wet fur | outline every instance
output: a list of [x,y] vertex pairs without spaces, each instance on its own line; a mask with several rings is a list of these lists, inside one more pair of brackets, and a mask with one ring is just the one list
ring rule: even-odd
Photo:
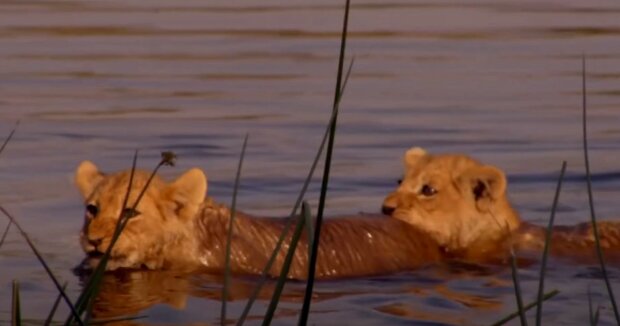
[[[486,165],[464,155],[430,155],[420,148],[412,148],[406,154],[404,159],[405,174],[398,188],[387,196],[383,203],[383,211],[394,217],[417,227],[431,235],[447,252],[460,251],[480,243],[494,242],[505,237],[519,227],[520,219],[506,197],[507,181],[502,171],[492,166]],[[432,187],[436,193],[430,196],[426,195],[423,190],[424,187]]]
[[[137,206],[138,215],[130,220],[113,248],[107,270],[123,268],[140,269],[206,270],[220,273],[224,268],[225,248],[230,212],[226,206],[218,204],[205,196],[207,189],[206,175],[199,169],[190,169],[170,184],[156,176]],[[323,226],[317,266],[317,278],[323,279],[384,274],[413,269],[441,260],[440,249],[436,242],[424,232],[403,221],[382,217],[370,217],[356,216],[326,219]],[[130,171],[123,171],[108,175],[101,173],[92,162],[84,161],[76,171],[76,183],[84,198],[85,204],[97,207],[96,217],[87,209],[80,239],[82,247],[87,254],[87,264],[94,268],[99,262],[99,256],[109,247],[129,181]],[[235,222],[232,243],[231,266],[233,273],[258,275],[265,265],[284,226],[285,219],[256,218],[238,211]],[[304,234],[299,242],[289,276],[301,280],[307,276],[308,243]],[[133,206],[149,175],[148,171],[136,170],[127,207]],[[269,275],[278,276],[291,235],[280,252]]]
[[[433,155],[420,148],[412,148],[406,152],[404,159],[405,171],[403,179],[397,189],[386,197],[383,203],[383,211],[393,217],[404,221],[428,233],[443,247],[447,257],[477,262],[505,262],[508,258],[511,247],[524,254],[533,253],[537,255],[542,250],[545,240],[545,228],[527,223],[522,221],[508,199],[506,177],[500,169],[480,162],[464,154],[449,154]],[[590,223],[582,223],[574,226],[557,226],[553,228],[550,252],[553,256],[567,258],[573,261],[588,263],[595,261],[593,228]],[[597,223],[602,247],[612,262],[620,262],[620,223],[610,221]],[[424,185],[430,185],[437,190],[433,196],[424,196],[421,190]]]

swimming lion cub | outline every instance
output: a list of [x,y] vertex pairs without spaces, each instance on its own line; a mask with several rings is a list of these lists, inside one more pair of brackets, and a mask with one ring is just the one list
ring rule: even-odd
[[[484,164],[468,156],[460,154],[431,155],[421,148],[416,147],[407,151],[404,157],[405,172],[402,180],[396,190],[388,195],[383,202],[383,213],[407,222],[427,232],[443,247],[448,255],[462,259],[482,262],[505,258],[511,246],[522,252],[537,252],[544,246],[545,228],[521,221],[507,196],[507,181],[503,171],[493,166]],[[594,256],[594,239],[590,223],[583,223],[573,226],[556,226],[553,230],[550,254],[590,262]],[[620,248],[620,222],[599,222],[598,226],[602,247],[609,250],[609,255],[616,259]]]
[[[156,176],[152,181],[112,250],[107,269],[112,270],[120,268],[173,269],[205,269],[218,272],[224,270],[226,239],[231,212],[226,206],[218,204],[206,196],[208,180],[202,170],[194,168],[187,171],[169,184]],[[440,260],[440,252],[437,243],[429,236],[415,227],[397,219],[364,217],[357,216],[328,219],[324,222],[320,242],[316,276],[321,279],[382,274],[413,269]],[[75,179],[86,205],[85,219],[80,238],[81,246],[88,256],[86,262],[92,267],[96,266],[110,244],[120,212],[125,209],[122,203],[129,184],[130,170],[104,175],[91,161],[83,161],[77,169]],[[259,274],[267,263],[285,223],[285,219],[257,218],[238,212],[235,219],[231,255],[231,269],[234,274]],[[308,243],[304,232],[295,254],[289,277],[299,279],[307,278]],[[150,173],[136,169],[127,206],[132,207],[148,179]],[[280,251],[270,275],[278,275],[288,248],[289,238]]]

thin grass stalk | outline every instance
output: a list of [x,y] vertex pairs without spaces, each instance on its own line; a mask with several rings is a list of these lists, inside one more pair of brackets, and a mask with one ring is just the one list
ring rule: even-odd
[[536,316],[536,325],[539,326],[541,325],[542,314],[542,310],[543,302],[541,301],[544,294],[544,280],[545,276],[548,253],[551,241],[554,222],[556,212],[562,185],[563,180],[567,165],[567,161],[563,161],[557,185],[551,210],[551,213],[547,229],[540,270],[539,277],[538,300],[539,304],[537,305]]
[[[322,223],[327,191],[327,186],[329,181],[330,169],[338,115],[337,112],[334,116],[334,120],[331,125],[324,166],[324,171],[316,220],[315,225],[314,240],[312,248],[312,252],[309,262],[309,270],[307,284],[302,308],[299,321],[300,326],[306,326],[312,297],[318,252],[318,248],[320,241],[320,234]],[[344,18],[341,38],[341,42],[337,76],[333,106],[333,111],[336,112],[340,102],[340,95],[347,35],[348,23],[350,4],[350,0],[346,0]]]
[[12,303],[11,318],[11,322],[12,326],[17,326],[21,325],[21,312],[20,301],[19,288],[19,284],[17,280],[13,280],[12,287]]
[[0,248],[1,248],[7,236],[11,226],[12,222],[10,220],[6,227],[3,233],[1,238],[0,239]]
[[274,315],[282,293],[285,284],[288,278],[288,274],[294,257],[297,246],[305,225],[305,221],[311,219],[311,214],[310,207],[307,202],[304,201],[302,207],[302,216],[300,216],[290,242],[288,251],[283,264],[273,295],[266,313],[264,317],[262,325],[265,326],[270,325]]
[[[154,169],[145,184],[132,207],[128,210],[124,208],[121,209],[119,216],[111,242],[95,270],[88,281],[76,304],[80,313],[86,312],[87,321],[90,320],[90,313],[99,288],[99,285],[103,276],[112,249],[129,220],[134,216],[135,209],[141,200],[152,180],[161,166],[166,165],[173,166],[176,156],[171,152],[162,152],[162,159]],[[126,207],[136,168],[137,158],[138,151],[135,151],[127,190],[124,198],[122,207]],[[66,321],[65,326],[72,323],[71,317]]]
[[[503,325],[509,322],[520,315],[520,311],[516,311],[499,320],[491,324],[491,326],[498,326]],[[560,291],[558,290],[552,290],[544,295],[543,297],[543,301],[550,299],[556,295],[560,293]],[[538,300],[537,300],[528,304],[523,307],[523,311],[526,312],[532,308],[538,305]]]
[[596,325],[594,323],[594,316],[592,300],[592,296],[590,286],[588,286],[587,294],[588,296],[589,317],[590,325],[592,326]]
[[[44,324],[45,326],[49,326],[52,322],[57,309],[59,304],[62,297],[61,297],[60,293],[59,293],[53,304],[52,308],[49,313]],[[62,287],[63,291],[66,291],[66,288],[68,283],[66,282],[65,282]]]
[[19,231],[26,241],[37,258],[43,266],[45,270],[49,276],[52,280],[58,290],[69,307],[73,316],[76,317],[78,324],[83,325],[83,324],[74,306],[71,301],[62,288],[58,280],[53,273],[34,244],[26,233],[17,221],[4,207],[0,205],[0,211],[11,220],[12,223],[17,227]]
[[302,217],[304,218],[305,222],[305,228],[307,232],[307,242],[308,252],[308,256],[309,258],[312,252],[313,240],[313,220],[311,214],[305,215],[307,214],[303,214]]
[[[324,146],[326,142],[329,130],[329,125],[324,135],[323,140],[320,145],[317,155],[316,155],[307,177],[305,180],[297,200],[284,226],[277,243],[268,261],[262,271],[258,282],[249,298],[243,311],[237,322],[238,326],[242,325],[246,319],[249,312],[268,276],[268,274],[272,267],[284,241],[285,240],[292,225],[295,220],[294,217],[308,188],[310,181],[313,175]],[[333,121],[333,116],[330,122]]]
[[594,313],[593,321],[593,325],[595,326],[598,325],[599,318],[600,314],[600,304],[596,309]]
[[[124,209],[121,209],[115,228],[115,232],[112,239],[111,245],[109,246],[95,270],[89,278],[81,294],[76,302],[76,306],[80,314],[81,315],[88,307],[88,303],[94,295],[93,294],[97,292],[96,288],[101,281],[112,248],[117,239],[120,234],[122,223],[122,218]],[[133,157],[130,173],[128,185],[123,201],[123,205],[120,207],[126,207],[130,193],[131,187],[132,187],[137,163],[138,151],[136,150]],[[66,322],[65,325],[69,325],[72,321],[70,317]]]
[[587,294],[588,294],[589,314],[589,321],[591,326],[596,326],[598,323],[598,321],[600,313],[600,305],[597,305],[597,307],[595,311],[593,309],[591,290],[589,286],[588,285],[588,290]]
[[20,121],[18,120],[15,125],[14,127],[7,137],[3,143],[0,147],[0,153],[2,153],[9,142],[11,140],[19,125]]
[[[14,127],[0,147],[0,153],[2,153],[9,142],[12,138],[19,124],[18,120]],[[10,229],[12,223],[9,221],[3,233],[1,238],[0,239],[0,246],[1,248],[7,236],[8,232]]]
[[[287,236],[289,231],[293,224],[295,216],[299,207],[301,204],[313,175],[328,138],[330,129],[338,110],[332,112],[329,122],[327,126],[318,150],[295,204],[287,220],[274,249],[268,261],[263,269],[260,277],[254,289],[247,302],[241,315],[237,321],[237,326],[243,325],[256,299],[268,277],[268,274],[272,267],[283,243]],[[354,57],[349,65],[347,73],[340,93],[341,97],[346,87],[354,62]],[[311,247],[309,247],[309,253],[311,253]]]
[[593,233],[595,240],[595,245],[598,258],[605,283],[612,306],[615,318],[618,325],[620,325],[620,315],[615,298],[612,287],[610,283],[600,243],[600,239],[597,226],[593,197],[591,177],[588,150],[587,127],[587,104],[586,73],[586,59],[584,54],[582,57],[582,117],[583,143],[584,157],[586,172],[586,179],[587,183],[588,197]]
[[236,215],[236,202],[241,173],[249,134],[246,134],[243,144],[240,156],[234,184],[231,207],[231,215],[229,221],[226,246],[225,264],[224,281],[222,292],[222,297],[221,314],[220,318],[222,326],[226,325],[226,315],[227,303],[229,291],[231,274],[230,261],[232,237],[234,224],[234,220]]
[[519,314],[520,319],[520,323],[522,326],[526,326],[528,325],[523,304],[522,298],[522,294],[518,272],[516,258],[513,247],[510,251],[510,258],[513,283],[515,291],[515,295]]
[[[150,174],[144,186],[129,210],[125,209],[129,196],[130,189],[135,170],[136,157],[132,166],[132,171],[130,177],[130,184],[126,193],[126,196],[123,201],[123,205],[119,214],[120,228],[118,224],[111,242],[102,260],[99,265],[104,265],[97,268],[101,268],[101,272],[100,277],[102,277],[113,247],[129,221],[136,216],[135,212],[137,207],[160,168],[165,165],[174,166],[176,157],[174,153],[170,152],[162,152],[160,161]],[[93,305],[99,289],[100,279],[94,283],[93,291],[87,303],[86,310],[86,321],[89,321]]]

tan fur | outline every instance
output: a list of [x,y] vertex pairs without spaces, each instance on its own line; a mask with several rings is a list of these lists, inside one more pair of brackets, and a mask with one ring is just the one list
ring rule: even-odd
[[[461,154],[432,155],[417,147],[407,151],[404,158],[405,174],[398,188],[386,197],[383,203],[383,212],[415,226],[431,235],[445,250],[449,257],[479,262],[502,262],[507,259],[511,247],[522,254],[534,253],[537,257],[544,246],[546,232],[545,228],[527,223],[521,221],[516,211],[512,207],[507,196],[507,183],[504,173],[498,168],[484,164],[468,156]],[[570,226],[557,226],[553,228],[550,252],[554,256],[567,258],[573,261],[588,263],[595,262],[595,244],[592,225],[588,222]],[[602,248],[611,262],[620,262],[620,222],[598,222]],[[433,187],[437,192],[431,196],[424,196],[422,189],[425,184]]]
[[[550,252],[551,255],[575,262],[589,264],[599,264],[598,257],[595,250],[595,239],[591,222],[585,222],[574,225],[566,226],[554,226],[552,234]],[[601,249],[604,254],[606,263],[616,266],[620,263],[620,224],[616,221],[597,221],[597,227],[600,241]],[[521,252],[539,252],[543,249],[546,235],[546,229],[542,227],[523,222],[521,226],[513,235],[512,242],[517,249]]]
[[[220,272],[224,269],[226,237],[231,216],[229,209],[206,198],[207,180],[201,169],[191,169],[169,184],[155,176],[137,207],[137,215],[131,218],[113,248],[107,268],[111,270],[120,268],[175,269],[195,269],[200,268]],[[399,220],[357,216],[327,219],[323,225],[317,264],[317,278],[334,278],[383,274],[417,268],[439,260],[441,256],[439,247],[433,239],[413,226]],[[80,236],[82,248],[88,255],[87,263],[93,267],[99,263],[100,256],[110,245],[123,205],[123,199],[129,184],[130,170],[107,175],[101,173],[92,162],[84,161],[76,170],[76,183],[87,205],[85,223]],[[231,256],[231,270],[238,274],[259,274],[265,265],[287,220],[252,217],[237,211],[234,227]],[[293,278],[306,278],[308,269],[308,241],[304,230],[295,254],[289,276]],[[135,203],[151,173],[136,169],[126,209]],[[290,239],[291,234],[278,254],[270,275],[277,276],[284,260]]]
[[[520,221],[518,215],[511,206],[506,195],[507,182],[504,173],[499,169],[489,165],[485,165],[467,156],[455,154],[432,155],[420,148],[415,147],[406,152],[404,159],[405,171],[404,176],[398,188],[386,197],[383,203],[383,210],[394,217],[407,222],[427,232],[449,252],[457,252],[503,238],[519,227]],[[424,192],[424,187],[430,187],[437,192],[430,195]]]
[[[207,186],[205,174],[199,169],[191,169],[172,183],[167,184],[155,176],[136,208],[138,215],[130,219],[114,247],[108,265],[108,269],[146,267],[152,269],[161,268],[169,264],[181,264],[186,260],[190,260],[197,254],[191,227],[202,203]],[[129,183],[130,171],[125,171],[107,176],[101,173],[92,162],[83,161],[76,171],[76,182],[87,205],[94,205],[98,210],[97,216],[91,216],[87,211],[80,239],[84,251],[88,253],[104,253],[110,245]],[[126,208],[132,207],[151,174],[145,171],[135,170]],[[98,263],[96,258],[90,262]]]

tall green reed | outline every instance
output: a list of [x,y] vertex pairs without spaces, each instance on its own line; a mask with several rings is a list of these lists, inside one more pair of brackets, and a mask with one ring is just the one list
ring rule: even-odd
[[[61,297],[65,300],[71,311],[75,314],[75,309],[65,291],[66,287],[66,283],[61,287],[56,278],[38,250],[30,238],[22,228],[17,221],[4,207],[0,205],[0,210],[9,220],[9,221],[0,239],[0,248],[5,240],[11,226],[11,225],[15,224],[19,231],[26,241],[37,258],[41,263],[45,270],[59,290],[59,294],[58,298],[54,304],[52,311],[55,311]],[[21,316],[19,304],[19,283],[16,281],[13,282],[13,295],[12,324],[17,325],[21,324]],[[19,125],[19,119],[0,147],[0,154],[2,153],[13,137]],[[82,323],[78,317],[78,324]]]
[[12,223],[10,220],[4,230],[1,237],[0,238],[0,248],[3,245],[10,230]]
[[511,247],[510,256],[511,269],[517,304],[517,312],[506,317],[492,325],[499,325],[505,323],[518,316],[520,320],[521,325],[527,325],[527,321],[525,313],[527,309],[529,309],[535,305],[537,308],[536,322],[539,326],[541,319],[542,303],[550,297],[549,294],[558,292],[554,290],[546,294],[544,292],[544,281],[546,268],[546,264],[550,245],[552,238],[552,230],[554,223],[556,211],[562,184],[566,169],[566,161],[563,161],[551,209],[551,214],[548,226],[546,230],[546,235],[542,257],[542,261],[539,276],[539,286],[537,300],[532,304],[527,306],[523,306],[522,295],[519,278],[518,277],[516,258],[513,247]]
[[12,326],[17,326],[21,325],[21,310],[20,303],[19,284],[17,280],[14,280],[12,284],[12,299],[11,320]]
[[563,180],[568,162],[563,161],[552,205],[551,209],[551,213],[547,229],[546,230],[546,234],[542,257],[539,275],[539,285],[537,299],[538,297],[538,302],[536,314],[536,326],[541,326],[542,310],[543,303],[542,299],[544,295],[544,284],[547,261],[548,254],[552,238],[552,233],[555,217]]
[[[61,300],[62,298],[61,294],[59,293],[56,298],[49,313],[48,312],[48,316],[45,321],[44,324],[46,326],[50,325],[53,321],[54,316]],[[68,284],[69,283],[65,282],[62,287],[63,291],[66,291],[66,288]]]
[[[17,121],[14,127],[4,141],[0,147],[0,154],[3,152],[15,133],[19,125],[19,121]],[[7,236],[9,231],[12,224],[12,223],[13,222],[9,221],[0,239],[0,246],[1,248]]]
[[515,296],[521,325],[526,326],[528,325],[523,305],[522,296],[522,292],[521,290],[516,257],[513,246],[510,249],[510,263],[512,275],[513,282],[513,286],[515,291]]
[[278,279],[267,311],[262,324],[263,326],[270,325],[272,320],[285,284],[288,277],[289,270],[293,260],[298,243],[305,225],[305,221],[310,220],[311,218],[311,212],[309,204],[304,201],[302,207],[302,215],[298,219],[297,225],[292,236],[286,256]]
[[[264,284],[268,278],[268,274],[271,269],[280,250],[295,220],[294,218],[302,202],[324,148],[328,138],[331,127],[335,120],[335,117],[338,112],[338,106],[336,110],[332,112],[321,142],[312,163],[303,185],[290,214],[289,215],[274,249],[268,261],[264,267],[253,291],[249,297],[248,301],[236,323],[237,326],[242,325],[245,321]],[[354,62],[354,57],[350,63],[341,89],[339,101],[346,88]],[[308,241],[309,247],[309,254],[313,248],[309,245],[314,241],[313,239]],[[305,222],[310,225],[307,229],[311,230],[312,220]],[[309,239],[313,238],[310,235]]]
[[[90,304],[91,308],[93,306],[89,303],[94,301],[97,294],[99,285],[103,279],[103,275],[113,247],[122,231],[122,222],[125,210],[123,209],[127,204],[130,192],[132,186],[137,163],[138,152],[137,149],[134,153],[129,179],[128,186],[123,199],[121,210],[110,245],[106,251],[95,269],[88,279],[88,280],[76,302],[76,306],[80,317]],[[65,324],[66,325],[71,325],[74,321],[70,315]]]
[[58,280],[30,238],[24,230],[19,223],[4,207],[0,205],[0,211],[6,216],[10,219],[11,223],[15,225],[18,229],[20,233],[27,243],[37,258],[44,268],[46,272],[53,282],[57,289],[60,293],[70,309],[73,316],[78,324],[82,325],[83,323],[79,316],[75,307],[63,289]]
[[236,204],[238,189],[240,181],[241,170],[242,168],[249,135],[246,133],[243,144],[240,156],[234,184],[231,206],[231,214],[229,222],[226,245],[225,264],[224,279],[224,283],[222,291],[222,300],[220,321],[222,326],[226,325],[226,315],[228,295],[230,283],[231,273],[230,262],[232,237],[233,233],[234,221],[236,214]]
[[329,180],[331,161],[338,117],[337,110],[340,103],[340,94],[343,72],[347,36],[350,0],[346,0],[345,9],[341,37],[341,42],[335,91],[333,104],[334,120],[331,125],[326,153],[320,197],[318,205],[313,241],[312,250],[309,262],[309,270],[307,284],[302,307],[299,319],[299,324],[303,326],[307,324],[312,297],[318,252],[318,248],[320,241],[320,235],[326,198],[327,188]]
[[590,287],[588,287],[588,292],[587,290],[588,297],[589,317],[589,321],[591,326],[596,326],[598,323],[599,318],[600,314],[600,305],[597,305],[597,306],[596,310],[593,309],[592,296]]
[[20,123],[20,121],[18,120],[9,134],[5,140],[0,147],[0,155],[5,149],[5,148],[8,144],[14,135]]
[[[162,152],[161,159],[150,175],[131,208],[126,208],[133,183],[136,167],[138,151],[135,151],[127,189],[123,201],[113,236],[107,249],[95,270],[89,278],[82,292],[77,301],[75,306],[79,316],[86,312],[86,321],[89,322],[92,308],[99,289],[112,249],[116,243],[120,235],[131,218],[135,216],[136,209],[149,186],[159,169],[163,166],[174,166],[176,158],[175,154],[171,152]],[[75,316],[69,316],[65,325],[73,324]]]
[[583,142],[584,159],[585,163],[587,188],[592,228],[595,241],[595,247],[601,270],[607,290],[617,324],[620,325],[620,316],[619,312],[613,291],[608,275],[600,242],[600,238],[598,230],[593,199],[593,195],[588,150],[587,125],[587,98],[586,75],[586,59],[585,54],[582,57],[582,120]]

